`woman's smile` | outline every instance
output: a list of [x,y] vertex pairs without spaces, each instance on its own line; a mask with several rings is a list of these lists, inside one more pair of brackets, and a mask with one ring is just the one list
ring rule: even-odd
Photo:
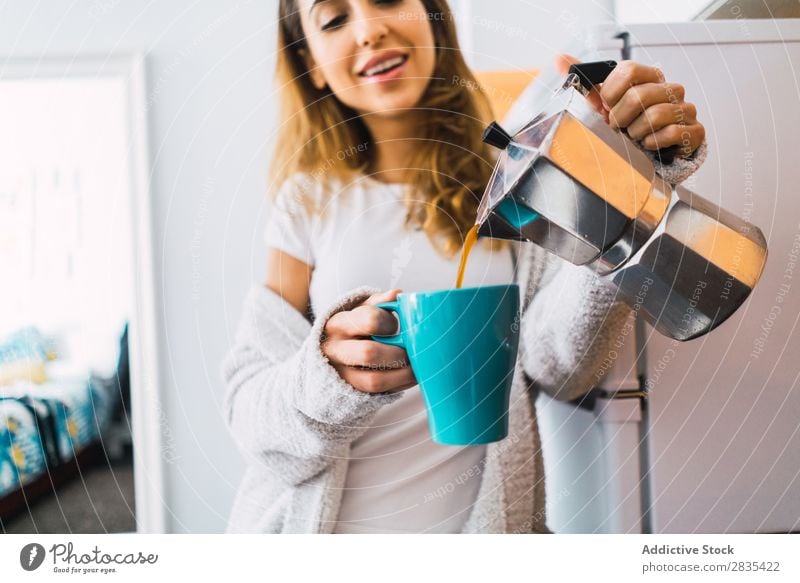
[[405,66],[409,59],[409,55],[395,50],[391,50],[369,59],[359,70],[358,75],[365,83],[380,83],[397,79],[401,77],[407,66]]
[[373,114],[368,123],[374,123],[379,118],[403,115],[417,107],[433,76],[436,64],[436,43],[427,9],[421,0],[380,1],[376,0],[328,0],[324,2],[302,0],[299,6],[307,46],[302,51],[310,78],[318,90],[328,89],[344,104],[360,114]]

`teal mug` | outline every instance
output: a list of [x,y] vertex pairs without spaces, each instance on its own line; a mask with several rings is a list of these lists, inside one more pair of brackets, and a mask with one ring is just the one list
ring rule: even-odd
[[439,291],[399,294],[396,301],[379,304],[380,308],[396,313],[399,321],[399,332],[392,336],[371,336],[378,342],[404,348],[423,395],[433,441],[450,445],[475,445],[502,440],[508,435],[508,410],[519,340],[519,287],[515,284],[453,289]]

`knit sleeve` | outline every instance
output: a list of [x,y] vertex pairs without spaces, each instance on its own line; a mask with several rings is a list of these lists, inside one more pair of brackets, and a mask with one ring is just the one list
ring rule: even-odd
[[264,242],[268,248],[282,251],[312,266],[316,263],[312,243],[313,239],[312,232],[314,221],[311,209],[315,199],[315,185],[308,175],[296,174],[284,182],[279,189],[270,207],[269,215],[264,232]]
[[545,275],[522,319],[519,357],[525,374],[541,389],[558,400],[571,400],[580,397],[600,380],[595,376],[606,358],[613,361],[616,353],[613,349],[614,341],[619,337],[631,311],[625,304],[617,300],[616,287],[588,269],[573,265],[557,257],[541,252],[542,259],[548,262]]
[[381,407],[402,397],[402,393],[365,393],[357,390],[342,379],[320,349],[325,322],[336,312],[352,309],[377,290],[365,287],[354,290],[341,298],[311,324],[279,295],[260,285],[254,285],[245,301],[245,308],[240,320],[235,342],[223,360],[221,371],[225,384],[224,419],[235,440],[249,462],[260,464],[291,485],[297,485],[313,477],[338,458],[346,455],[350,443],[368,429],[370,420]]
[[690,156],[685,158],[676,156],[670,164],[664,164],[655,156],[655,152],[651,150],[642,149],[654,164],[656,172],[665,180],[672,184],[678,184],[682,182],[699,169],[707,157],[708,150],[706,138]]

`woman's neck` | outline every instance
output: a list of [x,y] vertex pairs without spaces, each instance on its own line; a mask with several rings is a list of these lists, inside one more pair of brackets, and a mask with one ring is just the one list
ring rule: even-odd
[[408,168],[415,150],[419,146],[418,142],[419,134],[417,130],[421,122],[418,112],[409,112],[403,115],[393,116],[366,115],[362,117],[370,133],[376,152],[372,166],[368,171],[376,174],[375,178],[383,182],[392,183],[404,183],[410,181]]

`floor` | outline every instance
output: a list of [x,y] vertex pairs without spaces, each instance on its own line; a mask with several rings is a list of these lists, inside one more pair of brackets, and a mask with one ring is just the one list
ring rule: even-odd
[[127,450],[124,456],[111,464],[94,466],[58,490],[58,495],[46,497],[33,504],[28,511],[5,523],[0,520],[0,532],[22,534],[40,533],[45,534],[135,532],[134,491],[132,457]]

